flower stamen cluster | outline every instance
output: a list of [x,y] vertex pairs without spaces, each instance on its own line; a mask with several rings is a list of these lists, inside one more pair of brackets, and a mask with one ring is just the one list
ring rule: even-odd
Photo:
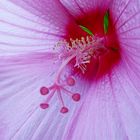
[[74,60],[75,61],[74,68],[79,68],[83,74],[84,74],[87,69],[87,64],[89,64],[91,60],[91,58],[95,58],[96,59],[100,56],[101,52],[100,50],[106,50],[106,49],[103,45],[103,40],[104,39],[93,36],[87,36],[86,38],[82,37],[79,41],[79,39],[74,40],[70,38],[70,42],[68,42],[65,40],[58,42],[59,43],[55,46],[61,48],[63,52],[59,57],[62,61],[62,63],[57,72],[55,77],[54,82],[50,87],[41,87],[40,90],[41,95],[48,95],[48,96],[45,102],[40,104],[41,109],[45,109],[49,107],[49,103],[53,96],[57,94],[59,100],[62,107],[61,106],[60,112],[62,113],[66,113],[69,111],[67,107],[65,105],[64,100],[62,94],[64,93],[72,98],[76,102],[80,100],[80,94],[78,93],[74,93],[67,89],[67,87],[75,86],[76,82],[73,76],[71,75],[65,77],[65,80],[62,80],[63,71],[72,60]]

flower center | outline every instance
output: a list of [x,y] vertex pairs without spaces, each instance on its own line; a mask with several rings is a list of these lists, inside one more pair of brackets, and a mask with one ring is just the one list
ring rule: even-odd
[[[83,74],[88,70],[87,67],[87,63],[88,65],[91,61],[91,59],[97,59],[102,55],[108,51],[108,49],[104,46],[105,38],[96,36],[87,36],[86,38],[82,37],[81,37],[80,41],[79,39],[72,40],[74,39],[70,39],[69,43],[65,40],[58,42],[55,48],[60,48],[61,52],[59,56],[59,58],[62,62],[57,72],[53,83],[51,86],[47,87],[44,86],[40,88],[40,91],[41,95],[47,95],[47,96],[46,100],[42,103],[40,104],[40,108],[45,109],[49,107],[49,103],[53,96],[57,95],[61,105],[60,113],[67,113],[69,110],[65,105],[63,97],[63,94],[65,94],[71,97],[73,101],[77,101],[76,102],[80,100],[80,94],[78,93],[71,92],[68,88],[72,86],[75,86],[76,82],[76,81],[73,75],[64,76],[64,69],[72,62],[70,61],[74,61],[74,65],[73,66],[74,68],[78,68]],[[63,50],[63,54],[62,52]]]

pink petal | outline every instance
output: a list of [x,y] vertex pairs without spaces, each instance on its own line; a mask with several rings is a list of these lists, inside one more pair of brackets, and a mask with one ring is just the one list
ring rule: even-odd
[[[38,87],[45,83],[48,84],[53,78],[53,74],[60,64],[59,61],[54,68],[51,58],[57,59],[56,55],[51,54],[51,55],[39,53],[38,55],[35,54],[22,56],[15,58],[0,58],[0,88],[1,92],[0,97],[1,104],[0,109],[1,114],[0,119],[1,124],[0,131],[4,135],[0,135],[0,139],[4,140],[11,139],[19,140],[20,139],[31,139],[40,140],[62,139],[85,140],[90,139],[103,140],[127,140],[129,139],[136,140],[140,139],[140,112],[139,108],[140,104],[140,98],[139,94],[140,90],[139,82],[140,76],[140,62],[139,58],[140,51],[139,47],[140,43],[139,38],[140,33],[139,26],[139,5],[138,0],[130,1],[113,1],[112,8],[116,28],[118,29],[118,33],[122,50],[122,61],[118,67],[114,68],[114,71],[109,75],[104,76],[98,83],[93,83],[90,89],[87,87],[80,87],[83,83],[79,81],[79,85],[75,88],[83,93],[81,105],[80,103],[78,107],[71,104],[68,99],[66,103],[72,107],[71,112],[65,117],[57,111],[57,105],[56,100],[52,100],[53,105],[50,110],[43,112],[38,107],[38,102],[42,100],[38,93]],[[50,17],[46,16],[42,18],[46,26],[50,25],[50,21],[54,21],[51,27],[53,31],[61,32],[63,37],[63,26],[65,22],[65,14],[64,10],[59,3],[60,2],[54,0],[54,6],[56,4],[56,9],[51,5],[52,1],[51,1],[49,6],[46,5],[48,1],[39,2],[39,1],[34,2],[25,0],[23,1],[19,1],[13,0],[16,4],[32,12],[27,14],[23,9],[21,13],[26,16],[30,14],[29,18],[33,16],[32,13],[38,17],[40,14],[44,12],[39,4],[44,2],[46,7],[50,7],[45,12],[51,13]],[[66,1],[61,1],[67,8],[72,15],[76,16],[82,13],[81,10],[85,12],[89,9],[100,4],[96,0],[96,3],[85,0],[84,2],[77,1],[78,5],[73,1],[71,1],[71,5]],[[8,54],[12,52],[17,54],[27,51],[18,44],[16,37],[14,41],[9,38],[7,42],[14,43],[15,41],[18,47],[7,44],[8,47],[2,46],[0,52],[4,52]],[[30,37],[38,37],[42,38],[42,34],[38,36],[38,32],[35,36],[33,32],[29,37],[28,33],[14,29],[12,35],[12,37],[16,30],[18,31],[16,36],[23,35],[27,35],[22,42],[26,42],[26,38]],[[64,19],[55,13],[57,6],[61,7],[58,12],[64,11],[60,15],[64,15]],[[48,42],[58,38],[53,36],[54,37],[47,38]],[[7,5],[10,3],[8,2],[0,2],[0,4]],[[36,49],[30,48],[27,52],[36,51]],[[8,33],[11,27],[5,26],[4,31],[8,28]],[[45,50],[39,47],[38,52]],[[40,21],[38,26],[33,27],[39,27],[40,30]],[[51,7],[54,12],[50,12]],[[25,27],[29,24],[24,24]],[[58,19],[54,16],[57,15]],[[29,27],[32,25],[30,22]],[[57,27],[61,28],[56,29]]]
[[[36,52],[42,52],[50,50],[52,51],[52,49],[60,39],[64,38],[66,31],[65,27],[71,19],[67,12],[65,10],[63,6],[57,1],[45,1],[47,2],[42,1],[42,2],[38,0],[34,1],[27,0],[25,1],[12,0],[10,1],[6,0],[0,2],[0,46],[1,44],[0,52],[4,55],[22,53],[31,52],[35,51]],[[56,15],[55,10],[58,11]]]
[[88,139],[92,139],[101,140],[102,138],[105,140],[127,140],[129,139],[136,140],[140,139],[140,93],[140,88],[136,87],[134,83],[138,82],[136,78],[134,80],[132,76],[130,80],[130,76],[124,64],[123,63],[110,75],[105,76],[102,80],[92,86],[87,95],[87,97],[80,113],[73,121],[70,125],[71,125],[65,136],[65,139],[69,139],[69,138],[73,140],[78,139],[83,140]]
[[83,15],[88,12],[92,11],[98,8],[101,9],[99,8],[104,9],[104,8],[106,9],[108,8],[110,3],[111,3],[111,0],[105,0],[107,1],[101,0],[73,0],[69,1],[65,0],[60,0],[62,4],[66,7],[70,14],[75,17]]
[[[49,84],[51,80],[52,78],[53,80],[53,73],[56,68],[60,65],[60,62],[55,58],[57,58],[55,54],[42,53],[34,54],[32,52],[32,54],[15,57],[8,57],[10,58],[4,57],[0,58],[0,68],[1,66],[0,73],[0,103],[1,101],[0,108],[0,123],[5,139],[3,139],[2,135],[0,135],[0,139],[5,140],[10,139],[16,135],[22,127],[24,127],[25,123],[33,117],[33,119],[43,117],[44,112],[40,110],[39,106],[39,102],[43,100],[40,95],[39,92],[41,86],[45,84]],[[51,61],[56,61],[55,66]]]

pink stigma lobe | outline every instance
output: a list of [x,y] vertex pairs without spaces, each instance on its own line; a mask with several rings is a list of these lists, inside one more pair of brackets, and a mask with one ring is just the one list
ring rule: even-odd
[[70,77],[68,77],[67,80],[67,84],[70,86],[74,86],[75,85],[75,81],[74,78]]
[[62,113],[67,113],[69,111],[68,108],[64,107],[62,107],[60,111]]
[[41,95],[45,95],[49,93],[49,89],[45,87],[41,87],[40,91]]
[[72,99],[75,101],[79,101],[80,99],[80,94],[77,93],[72,95]]
[[42,109],[45,109],[49,107],[49,105],[45,103],[41,103],[40,106]]

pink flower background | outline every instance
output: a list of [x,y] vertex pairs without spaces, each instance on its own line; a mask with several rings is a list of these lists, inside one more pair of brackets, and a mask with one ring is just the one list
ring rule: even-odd
[[[0,140],[139,140],[140,138],[140,53],[140,0],[53,0],[1,0],[0,3]],[[59,107],[58,100],[54,97],[51,103],[51,107],[46,110],[39,109],[39,103],[45,99],[39,94],[39,89],[43,84],[48,85],[52,83],[56,71],[62,62],[58,58],[58,52],[52,49],[60,39],[64,39],[67,33],[66,27],[68,23],[72,23],[74,27],[78,28],[75,21],[76,17],[80,16],[87,12],[98,8],[101,9],[109,9],[113,15],[114,26],[115,26],[121,49],[121,60],[119,65],[115,66],[110,74],[104,75],[101,79],[96,82],[92,81],[90,83],[80,79],[77,75],[76,79],[77,83],[71,90],[81,94],[81,102],[75,103],[64,96],[66,105],[69,106],[70,110],[66,115],[62,114],[58,111]]]

